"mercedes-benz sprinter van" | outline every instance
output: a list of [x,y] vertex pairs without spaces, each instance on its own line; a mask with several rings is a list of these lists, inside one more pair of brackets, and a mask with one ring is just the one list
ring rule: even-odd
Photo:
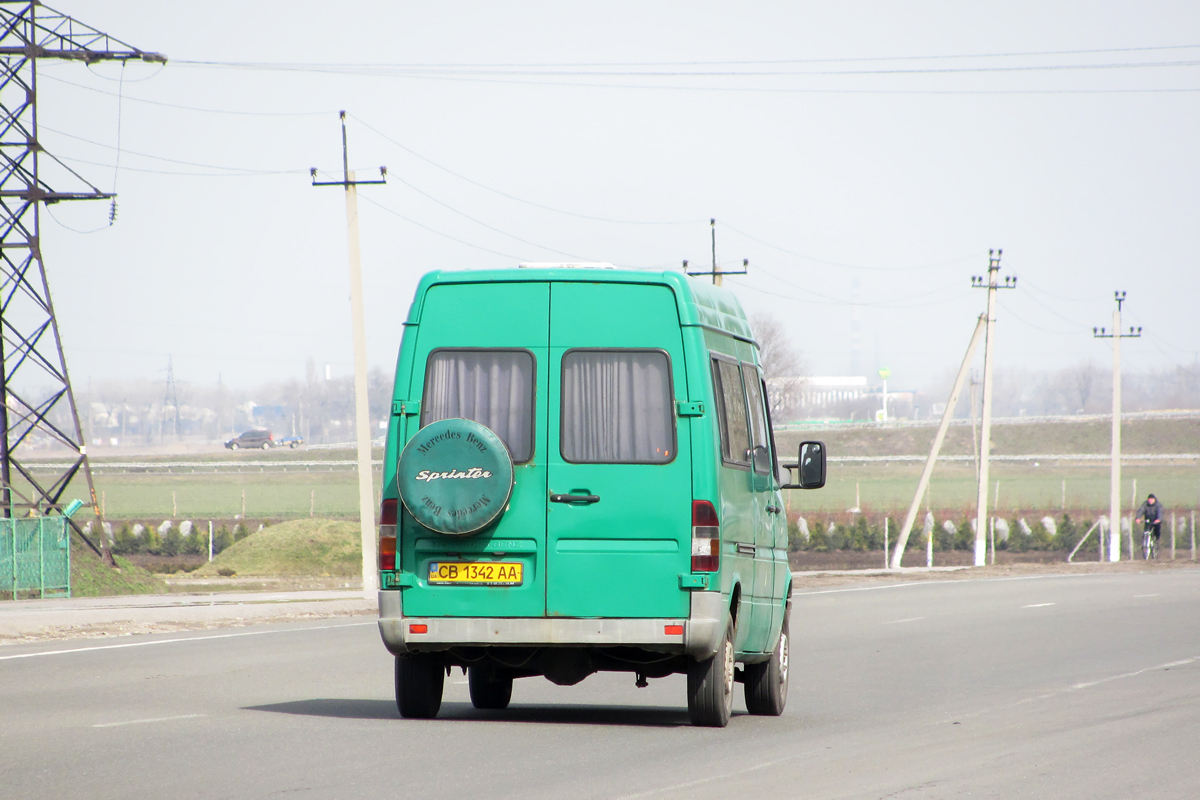
[[380,533],[380,632],[395,661],[396,699],[402,717],[433,718],[440,708],[444,677],[453,666],[465,669],[474,706],[502,710],[510,701],[514,679],[538,676],[569,686],[600,670],[632,672],[638,684],[675,673],[686,673],[689,716],[697,725],[724,726],[730,715],[735,680],[744,683],[746,707],[753,714],[780,715],[787,697],[791,578],[782,488],[819,488],[825,481],[825,448],[820,442],[801,443],[796,485],[779,465],[757,345],[735,295],[679,273],[557,265],[501,270],[428,273],[421,281],[406,321],[397,366],[384,469]]

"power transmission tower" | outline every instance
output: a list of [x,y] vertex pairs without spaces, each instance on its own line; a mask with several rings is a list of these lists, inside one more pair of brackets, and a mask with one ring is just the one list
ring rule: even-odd
[[686,274],[690,276],[712,276],[712,282],[714,286],[723,286],[722,277],[725,275],[743,275],[748,273],[748,259],[743,259],[743,269],[739,271],[722,270],[718,268],[716,257],[715,242],[715,217],[710,222],[712,257],[712,267],[711,271],[701,272],[688,272],[688,260],[682,260],[683,268]]
[[[92,505],[98,519],[100,515],[75,398],[72,391],[40,247],[40,205],[73,200],[112,199],[42,148],[38,137],[37,68],[38,59],[74,60],[89,64],[104,60],[166,62],[163,55],[144,52],[33,0],[0,0],[0,504],[3,517],[20,512],[62,511],[62,497],[71,481],[82,471],[87,481]],[[50,444],[68,449],[73,457],[65,469],[33,473],[22,452]],[[54,191],[42,177],[38,162],[44,154],[90,191]],[[72,527],[94,551],[112,565],[105,534],[98,548],[72,520]]]
[[[173,368],[173,360],[170,354],[168,360],[167,374],[163,405],[163,412],[166,413],[168,406],[173,410],[173,431],[177,440],[182,441],[180,421],[180,414],[176,383]],[[160,440],[166,437],[160,436]]]
[[386,184],[386,167],[380,167],[381,179],[358,181],[354,172],[348,169],[348,152],[345,119],[346,111],[340,111],[343,158],[343,179],[339,181],[316,181],[317,171],[315,167],[310,170],[313,186],[342,186],[345,191],[346,203],[355,379],[356,436],[359,485],[360,527],[362,546],[362,587],[365,598],[372,598],[377,588],[378,563],[376,559],[375,504],[372,482],[372,469],[363,288],[362,284],[357,205],[357,184]]
[[1121,508],[1120,504],[1121,448],[1121,380],[1120,341],[1124,338],[1140,338],[1142,327],[1130,327],[1129,333],[1121,333],[1121,309],[1126,296],[1125,291],[1114,291],[1114,298],[1117,306],[1113,313],[1112,330],[1108,333],[1104,327],[1093,328],[1093,338],[1111,338],[1113,342],[1113,368],[1111,456],[1110,477],[1110,547],[1109,560],[1115,562],[1120,560],[1120,532]]
[[972,276],[972,287],[988,289],[987,301],[982,410],[980,430],[979,463],[974,559],[975,566],[984,566],[986,562],[986,534],[992,406],[995,333],[995,311],[998,289],[1016,289],[1016,277],[1007,276],[1003,285],[999,285],[998,280],[1002,250],[989,250],[988,277]]

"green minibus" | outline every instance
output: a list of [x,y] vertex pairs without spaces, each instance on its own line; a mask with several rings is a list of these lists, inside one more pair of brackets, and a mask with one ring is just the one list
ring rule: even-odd
[[687,675],[687,705],[693,724],[722,727],[730,717],[735,682],[742,682],[750,714],[780,715],[787,697],[791,576],[782,489],[823,487],[827,454],[821,442],[801,442],[795,484],[776,453],[764,378],[751,328],[734,294],[676,271],[652,272],[566,264],[425,274],[417,288],[400,345],[386,450],[379,534],[381,636],[394,658],[398,712],[405,718],[432,718],[440,711],[444,679],[453,666],[465,669],[474,707],[501,710],[509,705],[514,679],[541,675],[558,685],[572,685],[599,671],[633,672],[637,685],[673,674]]

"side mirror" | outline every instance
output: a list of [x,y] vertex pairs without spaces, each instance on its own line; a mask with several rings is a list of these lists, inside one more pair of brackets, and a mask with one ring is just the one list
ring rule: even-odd
[[815,489],[822,488],[826,482],[826,450],[823,442],[811,441],[801,442],[799,447],[798,460],[795,468],[798,474],[799,482],[781,487],[788,489]]

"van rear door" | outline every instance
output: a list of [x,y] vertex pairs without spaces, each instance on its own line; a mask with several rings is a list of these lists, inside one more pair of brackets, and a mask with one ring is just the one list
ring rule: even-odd
[[573,617],[683,617],[689,613],[689,595],[681,588],[679,575],[690,570],[691,478],[691,445],[686,428],[676,425],[675,398],[688,399],[682,337],[674,293],[668,287],[642,284],[554,282],[551,286],[549,369],[548,484],[546,574],[546,614]]
[[[542,282],[436,284],[426,292],[414,355],[409,397],[421,398],[420,418],[422,426],[444,418],[468,418],[487,426],[503,440],[514,460],[514,485],[508,507],[493,526],[477,534],[462,536],[441,534],[420,526],[405,510],[402,520],[401,554],[403,570],[416,574],[417,585],[404,590],[404,612],[410,616],[498,617],[539,617],[545,615],[546,480],[549,284]],[[523,582],[515,586],[429,584],[430,564],[462,561],[521,562]]]

